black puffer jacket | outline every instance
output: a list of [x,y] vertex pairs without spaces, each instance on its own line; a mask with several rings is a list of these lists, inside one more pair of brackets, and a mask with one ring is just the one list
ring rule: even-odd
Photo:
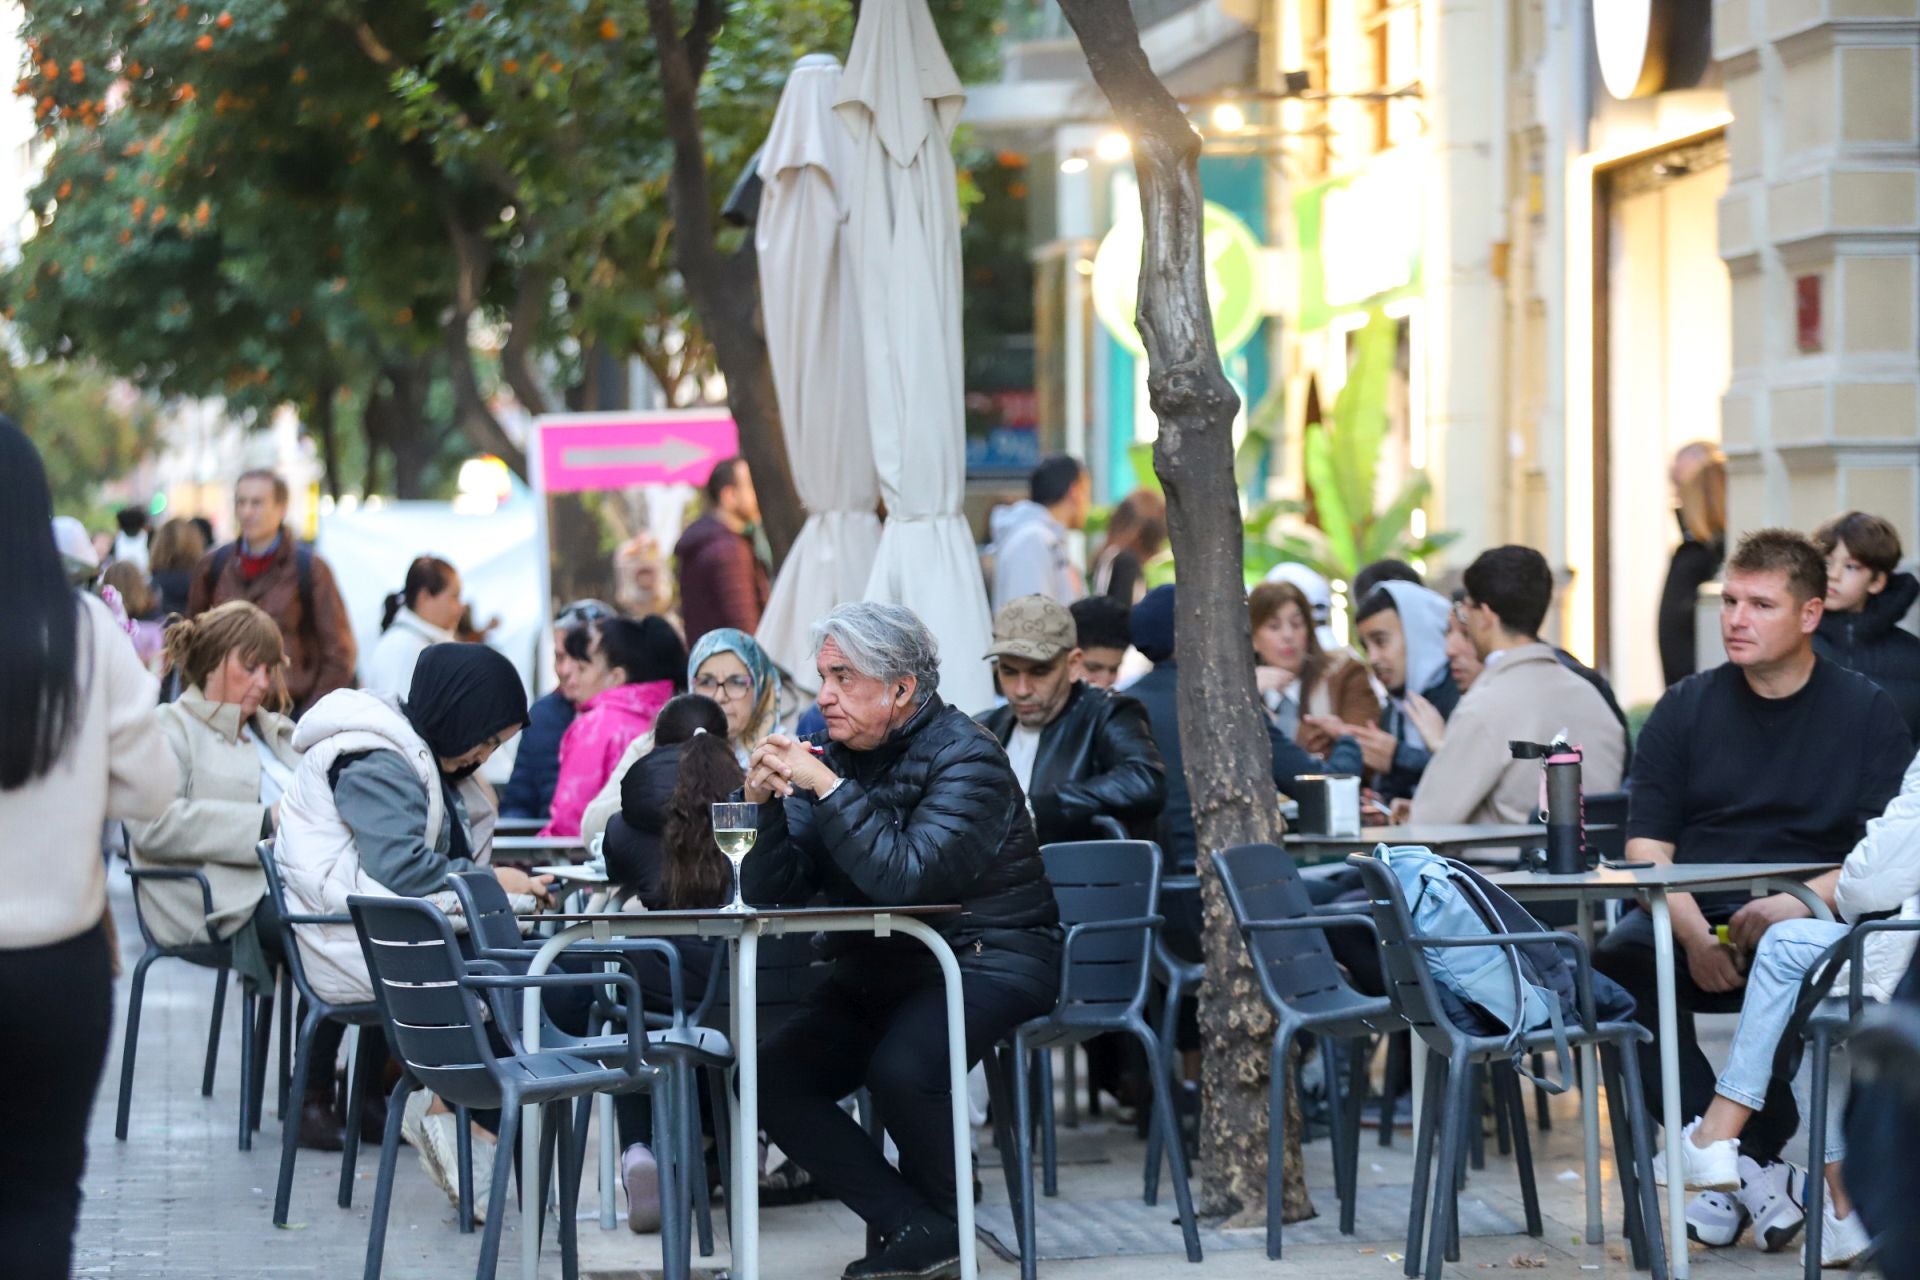
[[1920,597],[1920,582],[1911,573],[1893,573],[1883,591],[1868,598],[1863,612],[1855,614],[1825,613],[1814,639],[1817,654],[1863,675],[1888,693],[1908,726],[1910,735],[1920,740],[1920,638],[1898,626]]
[[[750,902],[766,905],[806,903],[818,894],[834,905],[960,904],[962,913],[928,920],[957,951],[963,971],[1050,997],[1057,989],[1061,937],[1054,895],[1038,853],[1038,842],[1005,753],[987,731],[935,696],[883,746],[859,752],[825,740],[824,763],[844,780],[823,800],[804,793],[760,807],[759,839],[743,866],[743,891]],[[829,934],[827,955],[875,965],[924,965],[937,982],[931,956],[909,938],[876,939],[854,934]]]
[[[1102,834],[1089,824],[1101,814],[1118,820],[1137,838],[1152,839],[1167,793],[1166,772],[1144,707],[1136,700],[1076,681],[1059,714],[1041,730],[1027,795],[1041,844],[1098,837]],[[1011,706],[1000,706],[976,717],[1004,747],[1018,725]]]

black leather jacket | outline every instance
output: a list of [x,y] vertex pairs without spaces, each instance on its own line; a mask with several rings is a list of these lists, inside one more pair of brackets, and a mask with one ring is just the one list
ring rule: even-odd
[[[818,895],[835,905],[959,904],[962,912],[927,920],[954,947],[964,972],[1015,985],[1047,1000],[1057,991],[1061,936],[1054,894],[1038,852],[1038,842],[1005,753],[986,730],[935,696],[881,747],[857,752],[819,736],[825,764],[843,779],[823,800],[806,793],[760,806],[759,839],[743,865],[743,894],[755,905],[804,904]],[[825,953],[876,965],[925,965],[937,982],[929,953],[912,939],[829,934]]]
[[[1103,814],[1119,821],[1137,838],[1154,839],[1156,821],[1166,801],[1166,772],[1144,708],[1137,700],[1076,681],[1059,715],[1042,729],[1027,794],[1041,844],[1100,837],[1091,822]],[[1004,747],[1018,726],[1012,708],[1004,705],[975,717]]]

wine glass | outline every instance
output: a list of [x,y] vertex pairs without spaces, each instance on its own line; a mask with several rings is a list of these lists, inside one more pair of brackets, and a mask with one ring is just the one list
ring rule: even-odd
[[758,806],[751,803],[720,802],[711,805],[711,817],[715,842],[732,867],[732,899],[722,910],[731,913],[746,913],[752,910],[741,895],[741,864],[757,839]]

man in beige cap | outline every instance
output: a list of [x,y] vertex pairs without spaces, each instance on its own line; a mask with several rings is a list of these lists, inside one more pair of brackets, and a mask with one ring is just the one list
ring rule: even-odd
[[1029,595],[1007,602],[994,617],[993,642],[987,653],[1006,703],[976,717],[1005,748],[1034,817],[1041,843],[1101,837],[1107,834],[1092,824],[1101,815],[1115,819],[1134,834],[1149,839],[1166,795],[1165,771],[1144,710],[1134,699],[1091,686],[1077,677],[1077,627],[1067,607],[1044,595]]

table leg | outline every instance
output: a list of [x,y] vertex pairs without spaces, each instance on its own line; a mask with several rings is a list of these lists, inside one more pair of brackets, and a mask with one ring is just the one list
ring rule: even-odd
[[912,918],[896,917],[890,921],[891,927],[918,939],[932,951],[942,970],[946,998],[956,1189],[956,1216],[962,1280],[977,1280],[978,1274],[972,1181],[963,987],[959,966],[948,944],[935,930]]
[[732,1007],[737,1080],[733,1113],[735,1145],[734,1180],[728,1207],[733,1249],[731,1275],[737,1280],[759,1280],[758,1199],[757,998],[757,926],[749,924],[735,941],[731,967]]
[[1648,894],[1653,929],[1659,1002],[1658,1031],[1663,1109],[1663,1140],[1667,1158],[1668,1226],[1669,1256],[1674,1280],[1686,1280],[1690,1273],[1685,1226],[1686,1195],[1682,1153],[1678,1144],[1683,1140],[1679,1073],[1674,944],[1666,890],[1653,887]]
[[[1588,1043],[1579,1050],[1582,1060],[1580,1093],[1585,1163],[1584,1168],[1587,1218],[1586,1239],[1588,1244],[1601,1244],[1604,1238],[1600,1167],[1598,1100],[1601,1079],[1598,1047]],[[1593,943],[1593,908],[1591,900],[1583,895],[1576,899],[1578,935],[1591,953]]]
[[[1421,1134],[1425,1095],[1425,1081],[1428,1069],[1426,1046],[1417,1032],[1409,1031],[1410,1087],[1411,1115],[1414,1135]],[[1383,1102],[1382,1125],[1391,1125],[1395,1100],[1389,1099]]]

